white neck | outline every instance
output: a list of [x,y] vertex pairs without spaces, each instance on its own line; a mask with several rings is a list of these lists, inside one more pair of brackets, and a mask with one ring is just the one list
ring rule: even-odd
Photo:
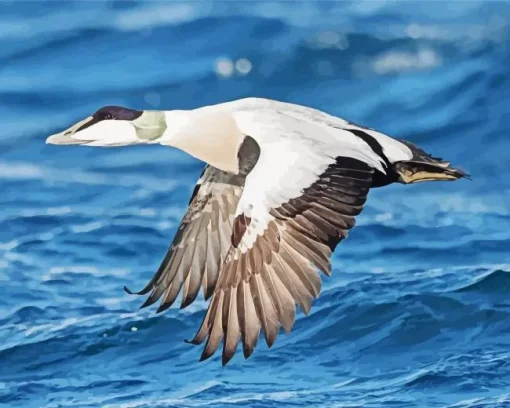
[[236,174],[239,172],[238,151],[244,137],[238,129],[230,111],[217,105],[187,111],[179,110],[165,111],[167,128],[158,142],[163,145],[168,145],[178,148],[218,169]]

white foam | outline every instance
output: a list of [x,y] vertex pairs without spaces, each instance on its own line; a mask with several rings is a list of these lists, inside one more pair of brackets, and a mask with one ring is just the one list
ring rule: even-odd
[[87,224],[73,225],[71,227],[71,231],[75,233],[87,233],[102,228],[105,224],[99,221],[94,221],[96,222],[85,223]]
[[376,57],[372,63],[372,68],[375,73],[382,74],[397,73],[403,71],[416,70],[420,70],[435,67],[441,65],[442,61],[441,55],[435,50],[431,48],[422,48],[414,52],[410,51],[388,51]]
[[136,8],[132,10],[127,10],[117,15],[114,21],[115,26],[120,29],[127,31],[138,30],[146,28],[153,28],[159,26],[173,25],[194,20],[200,16],[206,14],[210,7],[205,3],[200,3],[200,5],[192,4],[166,4],[161,2],[157,2],[156,7],[149,5],[143,8]]

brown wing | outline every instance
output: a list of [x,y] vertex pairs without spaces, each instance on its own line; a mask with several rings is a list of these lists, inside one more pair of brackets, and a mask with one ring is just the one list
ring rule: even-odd
[[[317,268],[329,276],[331,270],[330,257],[336,246],[348,233],[355,223],[355,216],[360,213],[372,182],[373,169],[363,162],[342,156],[322,174],[314,184],[304,190],[302,195],[270,211],[272,218],[265,230],[248,250],[240,246],[229,251],[210,305],[202,324],[192,343],[199,344],[208,339],[200,360],[208,358],[216,351],[220,343],[224,339],[222,363],[226,364],[234,355],[238,341],[242,340],[245,359],[251,355],[257,343],[261,328],[269,348],[274,343],[281,325],[288,333],[294,324],[296,302],[307,315],[311,307],[312,300],[318,296],[321,288],[321,281]],[[251,234],[251,224],[242,219],[244,234]]]
[[[152,291],[142,307],[148,306],[156,302],[159,298],[164,297],[157,312],[165,310],[173,304],[181,288],[183,292],[181,308],[186,307],[194,301],[202,285],[206,300],[212,295],[217,281],[220,268],[231,245],[230,240],[234,215],[239,198],[242,192],[245,179],[245,175],[232,175],[207,165],[204,170],[197,184],[190,200],[189,207],[183,218],[172,243],[156,273],[144,288],[136,294],[144,295]],[[132,293],[126,288],[127,293]]]
[[[181,222],[170,248],[157,271],[145,287],[135,294],[143,295],[151,292],[142,307],[149,306],[162,297],[158,312],[164,311],[173,304],[182,288],[182,297],[181,308],[188,306],[196,299],[201,285],[206,299],[213,295],[221,267],[231,246],[232,226],[237,205],[245,184],[246,176],[257,162],[260,152],[253,139],[246,137],[239,151],[240,170],[236,176],[207,165],[197,183],[190,200],[188,209]],[[133,293],[129,289],[125,288],[128,293]]]

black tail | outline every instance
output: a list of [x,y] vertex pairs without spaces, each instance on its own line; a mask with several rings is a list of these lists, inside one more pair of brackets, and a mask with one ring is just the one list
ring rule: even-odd
[[450,181],[465,178],[470,179],[470,175],[459,169],[450,166],[450,163],[440,158],[433,157],[413,144],[407,141],[399,139],[399,141],[407,145],[413,153],[413,160],[398,162],[394,164],[394,169],[398,176],[398,182],[406,184],[428,181]]
[[456,180],[462,178],[466,178],[470,179],[469,175],[463,171],[450,166],[448,162],[442,162],[434,163],[415,161],[397,162],[394,166],[395,170],[398,175],[398,182],[406,184],[428,181],[447,181]]

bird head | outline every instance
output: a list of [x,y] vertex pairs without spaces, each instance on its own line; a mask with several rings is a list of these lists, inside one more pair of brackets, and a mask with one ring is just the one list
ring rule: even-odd
[[75,124],[64,131],[51,136],[47,138],[46,143],[58,145],[67,145],[71,144],[93,146],[119,146],[143,143],[149,143],[157,139],[162,136],[166,129],[166,120],[163,112],[155,111],[142,111],[116,106],[107,106],[98,110],[93,114]]

